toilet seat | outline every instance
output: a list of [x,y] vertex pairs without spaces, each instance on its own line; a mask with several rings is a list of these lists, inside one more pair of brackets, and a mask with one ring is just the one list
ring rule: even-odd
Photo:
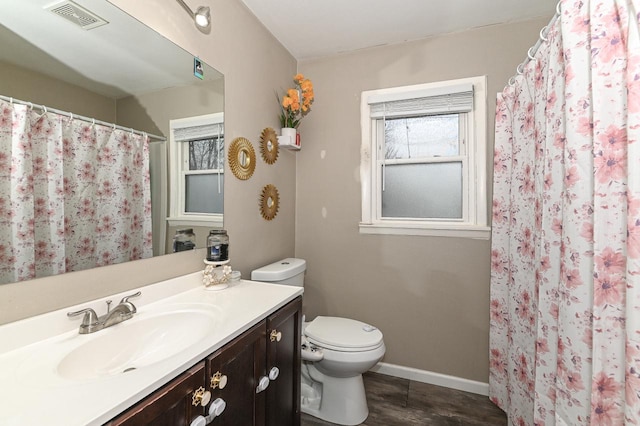
[[318,316],[306,326],[304,333],[310,343],[323,348],[343,352],[361,352],[373,350],[379,348],[383,343],[383,335],[377,328],[365,323],[352,319],[337,317],[330,317]]

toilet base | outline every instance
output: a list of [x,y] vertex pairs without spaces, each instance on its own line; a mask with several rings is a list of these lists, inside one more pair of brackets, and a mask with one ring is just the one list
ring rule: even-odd
[[302,371],[302,393],[301,408],[302,412],[326,421],[342,425],[358,425],[365,421],[369,413],[363,381],[361,374],[345,378],[330,377],[322,373],[311,363],[303,362]]

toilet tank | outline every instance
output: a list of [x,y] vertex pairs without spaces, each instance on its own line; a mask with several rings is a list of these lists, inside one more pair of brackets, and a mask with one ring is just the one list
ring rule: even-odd
[[306,261],[302,259],[292,258],[287,258],[262,267],[252,271],[251,276],[251,280],[258,281],[296,286],[304,286],[304,273],[306,269]]

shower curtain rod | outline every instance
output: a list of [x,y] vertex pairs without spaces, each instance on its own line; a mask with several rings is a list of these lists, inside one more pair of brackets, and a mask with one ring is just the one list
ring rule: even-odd
[[[524,67],[532,60],[534,59],[535,55],[543,42],[547,40],[548,30],[553,26],[555,22],[559,17],[561,13],[561,1],[558,1],[556,8],[556,12],[547,25],[541,29],[538,40],[527,52],[527,57],[523,62],[519,64],[516,68],[517,75],[521,75],[524,71]],[[516,76],[509,77],[508,83],[509,87],[514,85]]]
[[31,102],[24,101],[1,95],[0,94],[0,99],[8,102],[29,106],[31,109],[36,108],[45,112],[53,112],[57,114],[87,122],[94,124],[98,124],[113,128],[144,136],[146,134],[149,138],[164,142],[166,138],[162,136],[155,135],[125,127],[92,118],[74,114],[73,113],[47,107],[43,105],[34,104]]

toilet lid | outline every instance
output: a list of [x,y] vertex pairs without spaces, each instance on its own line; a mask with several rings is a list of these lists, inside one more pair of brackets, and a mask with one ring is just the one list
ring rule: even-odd
[[305,333],[309,341],[319,346],[323,346],[330,349],[349,351],[363,351],[376,348],[382,344],[383,335],[377,328],[365,323],[347,318],[318,316],[306,326]]

